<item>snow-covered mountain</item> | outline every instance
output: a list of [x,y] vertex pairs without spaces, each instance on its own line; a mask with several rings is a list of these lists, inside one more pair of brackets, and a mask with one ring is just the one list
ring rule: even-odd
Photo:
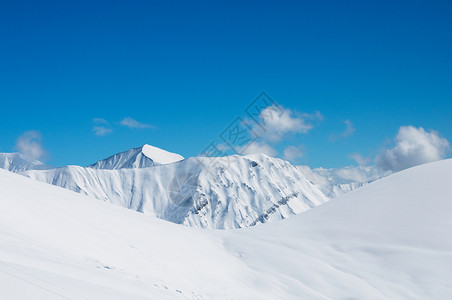
[[290,219],[240,230],[222,231],[199,230],[173,224],[106,203],[63,189],[0,170],[0,296],[5,299],[258,299],[392,299],[413,299],[432,300],[452,298],[452,268],[452,239],[451,196],[452,160],[444,160],[412,168],[381,179]]
[[26,158],[23,154],[19,153],[0,153],[0,168],[13,172],[17,173],[29,170],[40,170],[52,168],[37,160],[30,160]]
[[162,165],[156,165],[146,168],[124,168],[109,170],[72,166],[42,171],[29,171],[22,174],[31,178],[62,187],[90,196],[169,221],[194,227],[222,229],[248,227],[260,223],[287,218],[292,215],[300,213],[329,200],[319,189],[304,177],[303,173],[286,161],[262,155],[249,155],[247,156],[232,156],[221,158],[197,157]]
[[111,156],[103,160],[97,162],[89,166],[90,168],[101,169],[109,169],[111,170],[125,168],[144,168],[156,165],[161,165],[175,162],[185,159],[181,155],[169,152],[146,144],[140,147],[131,149]]

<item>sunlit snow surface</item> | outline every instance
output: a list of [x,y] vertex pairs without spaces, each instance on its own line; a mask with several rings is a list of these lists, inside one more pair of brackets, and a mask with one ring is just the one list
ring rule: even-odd
[[0,170],[0,294],[2,299],[452,299],[452,234],[452,202],[452,159],[412,168],[379,180],[306,212],[289,219],[239,230],[214,231],[180,226],[86,197],[73,192]]

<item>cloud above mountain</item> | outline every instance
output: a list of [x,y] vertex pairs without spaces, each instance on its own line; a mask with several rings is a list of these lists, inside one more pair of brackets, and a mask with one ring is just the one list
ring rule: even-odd
[[291,145],[293,146],[289,146],[284,149],[283,157],[285,160],[294,161],[295,161],[303,157],[303,153],[298,147]]
[[265,140],[272,142],[278,142],[282,140],[286,134],[293,133],[308,133],[314,126],[313,121],[322,120],[323,116],[318,112],[313,114],[299,113],[297,111],[273,105],[262,110],[259,116],[260,122],[254,126],[254,131],[260,135]]
[[241,152],[241,154],[245,155],[250,154],[254,154],[258,153],[267,155],[273,157],[277,155],[277,151],[274,148],[264,141],[262,142],[253,142],[247,145]]
[[121,120],[120,124],[127,127],[132,128],[142,128],[140,129],[149,128],[153,128],[153,126],[149,124],[139,122],[133,118],[129,117],[127,117],[122,120]]
[[284,159],[293,161],[302,157],[304,153],[296,146],[290,145],[291,141],[290,137],[297,134],[305,134],[312,130],[317,122],[323,120],[323,116],[319,111],[311,114],[298,112],[294,110],[275,105],[264,108],[260,113],[258,120],[245,120],[252,128],[253,134],[259,137],[258,141],[253,142],[245,147],[243,154],[262,153],[272,156],[276,156],[279,152],[275,149],[280,143],[284,143],[285,147],[283,155]]
[[343,122],[345,126],[345,129],[340,133],[331,135],[331,141],[336,141],[340,139],[348,137],[354,133],[355,132],[355,128],[353,123],[349,120],[348,119]]
[[107,120],[103,118],[95,118],[91,121],[93,121],[94,125],[92,129],[97,136],[105,136],[114,132],[113,127],[120,125],[132,129],[143,129],[154,128],[152,125],[145,123],[140,122],[135,119],[131,117],[126,117],[119,122],[115,122],[111,123]]
[[106,120],[102,118],[95,118],[94,117],[93,122],[95,125],[92,130],[94,131],[95,135],[100,136],[105,136],[111,134],[113,131],[109,122]]
[[412,126],[401,126],[394,140],[394,147],[383,149],[376,159],[377,166],[385,170],[398,171],[421,164],[438,160],[445,158],[447,153],[450,149],[450,145],[447,139],[440,136],[438,132],[434,131],[427,131],[421,127],[417,128]]
[[348,156],[355,161],[359,166],[364,166],[370,163],[372,159],[369,157],[365,157],[358,153],[353,153]]
[[109,128],[102,126],[95,126],[94,125],[93,130],[97,136],[105,136],[112,133],[114,131],[110,128]]
[[43,147],[42,142],[42,136],[40,132],[35,130],[31,130],[23,133],[16,141],[15,148],[22,154],[23,154],[26,159],[31,161],[36,160],[42,159],[46,153]]

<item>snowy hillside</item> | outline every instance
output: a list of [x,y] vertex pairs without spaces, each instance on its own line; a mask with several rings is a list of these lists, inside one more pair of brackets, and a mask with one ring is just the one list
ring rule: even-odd
[[0,153],[0,169],[4,169],[12,172],[16,172],[16,173],[25,171],[30,170],[36,170],[49,169],[50,167],[41,162],[37,160],[29,160],[20,153]]
[[452,159],[414,167],[374,182],[300,215],[283,221],[235,232],[224,232],[231,237],[225,241],[234,251],[241,254],[253,269],[259,272],[265,272],[272,278],[285,278],[284,288],[291,296],[281,298],[309,299],[452,299],[452,267],[452,236],[449,231],[452,226],[452,187],[450,183],[452,176]]
[[329,200],[312,183],[305,179],[302,173],[288,162],[263,155],[251,155],[247,156],[232,156],[224,158],[192,158],[166,165],[158,165],[147,168],[124,168],[116,170],[106,170],[73,166],[44,171],[30,171],[22,174],[35,179],[62,187],[109,202],[173,222],[197,227],[222,229],[246,227],[265,222],[282,219],[302,212]]
[[452,299],[452,236],[449,231],[452,226],[452,184],[452,159],[415,167],[379,180],[290,219],[245,229],[229,231],[209,231],[186,227],[147,217],[141,214],[14,174],[0,169],[0,294],[6,299],[345,299]]
[[38,182],[0,169],[0,299],[109,299],[226,299],[231,296],[237,299],[246,295],[256,299],[266,296],[263,291],[249,289],[249,285],[260,276],[224,248],[219,237],[206,235],[203,231],[170,223],[86,197],[68,190]]
[[152,166],[157,165],[167,164],[179,161],[184,159],[181,155],[169,152],[162,149],[145,144],[141,147],[130,149],[124,152],[119,153],[111,156],[106,159],[99,161],[94,164],[89,166],[90,168],[101,169],[110,169],[133,168],[143,168]]

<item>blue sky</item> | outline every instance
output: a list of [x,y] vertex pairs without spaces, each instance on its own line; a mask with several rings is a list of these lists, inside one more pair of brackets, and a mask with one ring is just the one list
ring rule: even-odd
[[[164,1],[49,1],[31,2],[2,1],[0,5],[0,97],[2,112],[0,120],[0,152],[17,151],[17,139],[26,131],[34,130],[40,133],[47,163],[57,166],[69,164],[87,165],[112,154],[147,143],[189,157],[199,153],[238,117],[246,117],[245,108],[264,90],[294,118],[320,113],[324,118],[310,121],[311,130],[289,132],[277,142],[267,142],[281,158],[286,147],[295,146],[303,153],[294,162],[313,166],[338,167],[355,163],[349,156],[354,152],[373,159],[385,148],[390,146],[400,127],[410,125],[436,131],[447,140],[452,141],[452,1],[289,1],[210,1]],[[133,129],[120,123],[127,117],[148,125]],[[104,127],[111,131],[97,136],[94,127]],[[346,132],[346,120],[353,129]]]

